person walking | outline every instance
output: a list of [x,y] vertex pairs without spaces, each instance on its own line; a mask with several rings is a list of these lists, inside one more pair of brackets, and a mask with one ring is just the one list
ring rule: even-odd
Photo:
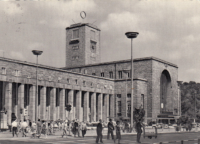
[[118,144],[120,144],[121,136],[120,127],[120,123],[121,122],[117,121],[116,130],[116,139],[118,139]]
[[114,127],[112,121],[112,119],[109,119],[109,122],[107,127],[108,127],[107,139],[109,139],[109,135],[111,134],[112,140],[116,141],[114,139],[113,130],[114,132]]
[[71,136],[72,125],[70,120],[68,120],[67,125],[68,135]]
[[87,126],[85,122],[83,120],[82,125],[82,137],[84,137],[86,133],[87,129]]
[[97,131],[96,143],[100,142],[99,141],[99,139],[101,143],[103,143],[102,139],[103,137],[102,132],[103,128],[102,124],[102,120],[100,119],[98,124],[97,127],[96,131]]
[[38,119],[37,126],[37,133],[38,139],[41,135],[41,131],[42,123],[41,124],[40,119]]
[[74,136],[75,138],[77,133],[78,135],[78,124],[77,119],[76,119],[73,126],[74,132]]
[[141,127],[142,128],[141,122],[139,120],[136,124],[136,128],[137,136],[137,142],[140,143],[141,143],[140,140],[141,135],[142,131]]
[[62,125],[63,129],[63,133],[62,137],[64,137],[64,135],[67,135],[67,130],[68,126],[67,122],[68,123],[67,119],[64,123],[63,121],[63,127]]
[[26,133],[26,127],[27,129],[28,125],[25,119],[24,122],[21,123],[22,133],[22,137],[26,137],[25,131]]
[[18,123],[17,122],[17,118],[16,120],[12,122],[12,125],[11,123],[13,137],[14,137],[14,133],[18,138],[17,129]]

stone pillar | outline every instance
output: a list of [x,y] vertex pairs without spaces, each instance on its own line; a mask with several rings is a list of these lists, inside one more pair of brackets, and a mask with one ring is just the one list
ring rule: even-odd
[[96,93],[92,93],[91,100],[91,120],[92,122],[96,122]]
[[30,90],[29,88],[30,92],[30,100],[29,98],[30,102],[29,109],[28,108],[29,119],[33,121],[35,121],[35,98],[36,94],[35,96],[36,88],[36,86],[35,85],[31,85]]
[[103,98],[103,94],[99,94],[98,97],[98,119],[102,119],[102,104],[103,100],[102,102]]
[[55,112],[56,104],[56,88],[52,88],[50,91],[50,120],[54,120],[55,122],[56,118],[56,110]]
[[[18,113],[17,117],[19,121],[20,120],[23,121],[24,119],[24,84],[20,84],[18,87],[18,110],[17,115]],[[20,113],[20,109],[22,109],[22,114]]]
[[66,116],[65,107],[65,89],[61,89],[59,95],[60,93],[60,104],[59,108],[60,106],[60,112],[59,110],[60,115],[59,119],[64,120],[65,120]]
[[46,120],[46,87],[41,87],[40,92],[40,119],[42,120]]
[[113,94],[111,95],[110,96],[110,117],[114,117],[115,109],[115,99]]
[[109,120],[109,94],[106,94],[104,98],[104,116],[103,114],[104,118],[103,120],[106,122],[110,121]]
[[81,104],[82,98],[81,100],[82,96],[82,91],[78,91],[76,94],[76,118],[80,121],[82,121],[82,116],[81,118],[82,113],[81,108]]
[[[72,108],[71,106],[70,117],[68,119],[72,120],[75,119],[75,112],[73,104],[74,102],[74,98],[73,100],[74,94],[74,90],[70,90],[68,94],[68,101],[70,105],[71,103]],[[67,114],[66,117],[68,117]]]
[[90,114],[89,107],[89,92],[85,92],[84,95],[84,101],[83,114],[83,120],[86,121],[84,122],[89,121],[89,112]]
[[11,124],[11,120],[12,106],[12,84],[13,83],[9,82],[7,83],[6,84],[5,100],[5,106],[7,113],[7,122],[10,126]]

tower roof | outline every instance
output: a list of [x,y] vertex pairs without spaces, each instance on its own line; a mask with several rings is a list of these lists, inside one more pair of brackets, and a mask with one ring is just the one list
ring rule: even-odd
[[87,26],[95,29],[99,31],[101,30],[96,26],[92,24],[88,23],[78,23],[70,25],[70,27],[67,27],[66,30],[78,27]]

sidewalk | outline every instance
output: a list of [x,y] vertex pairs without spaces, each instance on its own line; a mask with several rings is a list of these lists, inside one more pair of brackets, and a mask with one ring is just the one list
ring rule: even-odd
[[[188,132],[190,131],[182,131],[178,132],[174,130],[176,129],[158,129],[157,134],[158,132],[158,135],[164,134],[168,133],[166,134],[172,134],[177,133],[175,134],[190,133],[194,133],[195,131],[194,127],[192,130],[193,131]],[[12,133],[8,131],[4,131],[6,132],[0,132],[0,138],[12,138]],[[86,135],[86,137],[89,136],[96,136],[96,130],[87,130],[85,137]],[[47,136],[50,137],[58,137],[62,135],[62,131],[58,131],[53,135]],[[121,132],[121,135],[136,135],[136,132],[128,133]],[[107,135],[107,129],[105,130],[103,130],[103,135]],[[199,132],[200,130],[199,128],[197,132]],[[29,137],[30,134],[26,135]],[[20,136],[18,137],[21,137],[21,133]],[[114,133],[115,135],[115,130]]]

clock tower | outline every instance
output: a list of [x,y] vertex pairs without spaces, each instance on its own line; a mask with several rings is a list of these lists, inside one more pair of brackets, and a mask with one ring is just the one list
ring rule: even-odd
[[101,56],[100,55],[100,30],[97,26],[87,23],[76,23],[78,24],[74,24],[69,27],[66,28],[66,67],[74,67],[86,65],[91,64],[100,63]]

